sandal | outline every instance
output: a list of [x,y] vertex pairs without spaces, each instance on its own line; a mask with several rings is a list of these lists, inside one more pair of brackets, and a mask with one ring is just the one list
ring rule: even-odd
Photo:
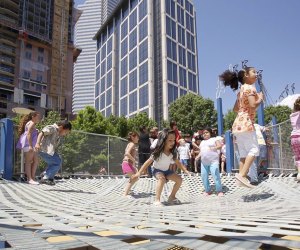
[[168,200],[168,204],[172,205],[177,204],[181,204],[181,201],[180,200],[176,198],[172,199],[169,198]]
[[241,176],[241,175],[237,173],[235,176],[236,180],[237,178],[237,183],[239,182],[244,186],[249,188],[253,188],[256,187],[251,184],[250,183],[246,178]]

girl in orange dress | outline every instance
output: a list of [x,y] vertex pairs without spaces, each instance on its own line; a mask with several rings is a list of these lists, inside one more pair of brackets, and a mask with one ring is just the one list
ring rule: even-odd
[[263,100],[263,94],[256,91],[255,84],[257,77],[256,69],[252,67],[245,67],[237,73],[227,70],[219,76],[225,86],[229,86],[236,91],[239,87],[239,82],[241,83],[240,92],[238,93],[236,102],[233,110],[238,113],[232,127],[232,132],[235,136],[240,156],[239,173],[235,176],[237,180],[237,185],[253,188],[254,186],[250,184],[246,177],[252,163],[259,154],[259,149],[254,126],[256,110],[259,105]]

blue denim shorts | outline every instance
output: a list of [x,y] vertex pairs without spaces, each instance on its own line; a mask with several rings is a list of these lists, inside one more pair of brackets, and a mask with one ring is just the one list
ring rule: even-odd
[[157,177],[156,176],[157,173],[162,173],[166,178],[169,174],[170,175],[174,173],[173,171],[169,169],[165,171],[159,169],[153,168],[153,176]]

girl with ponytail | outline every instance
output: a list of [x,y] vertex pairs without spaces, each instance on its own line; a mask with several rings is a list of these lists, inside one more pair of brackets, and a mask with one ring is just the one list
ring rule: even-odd
[[233,90],[237,90],[239,87],[239,83],[241,84],[239,93],[238,93],[236,102],[233,109],[238,114],[232,126],[232,132],[236,138],[237,143],[240,156],[239,173],[235,176],[237,180],[237,185],[251,188],[255,187],[250,184],[246,177],[252,163],[259,154],[259,148],[254,127],[256,111],[257,108],[263,100],[263,94],[256,91],[255,84],[257,77],[256,69],[252,67],[246,67],[238,72],[234,72],[227,70],[219,76],[225,86],[230,86]]

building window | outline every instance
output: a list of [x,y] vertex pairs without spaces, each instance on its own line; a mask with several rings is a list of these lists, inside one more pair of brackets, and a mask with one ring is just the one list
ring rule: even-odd
[[128,41],[127,37],[126,37],[121,44],[121,58],[122,58],[127,54],[128,50]]
[[40,82],[43,82],[43,72],[42,71],[38,71],[37,74],[37,76],[36,80]]
[[139,90],[139,107],[140,109],[148,105],[148,87],[147,85],[143,87]]
[[187,0],[185,2],[186,6],[186,10],[192,15],[193,15],[193,5]]
[[129,71],[130,71],[137,66],[137,49],[135,49],[130,53],[129,58]]
[[168,86],[168,104],[172,103],[174,101],[178,98],[178,87],[175,86],[169,83]]
[[100,50],[99,50],[96,55],[96,65],[97,67],[100,63]]
[[125,20],[121,26],[121,39],[123,39],[128,33],[128,20],[129,19]]
[[96,68],[96,80],[97,82],[100,78],[100,66]]
[[121,62],[121,77],[123,77],[126,73],[127,75],[127,56],[125,57],[124,58]]
[[100,90],[101,92],[99,93],[103,93],[105,90],[105,78],[104,76],[101,80],[100,85]]
[[148,32],[147,18],[141,22],[139,26],[139,40],[140,42],[147,36]]
[[177,6],[177,19],[179,23],[183,26],[184,26],[184,9],[183,9],[179,6]]
[[128,16],[129,12],[129,7],[127,3],[126,5],[122,10],[122,18],[124,19]]
[[106,91],[106,106],[109,106],[112,102],[112,88],[110,88],[110,89]]
[[179,82],[180,86],[181,86],[185,88],[187,87],[187,80],[186,73],[186,69],[185,69],[181,67],[179,67]]
[[112,67],[112,54],[110,54],[107,58],[107,71],[109,71]]
[[105,107],[105,93],[101,95],[100,98],[100,110],[104,109]]
[[99,87],[100,82],[97,82],[95,85],[95,97],[98,97],[100,93],[100,85]]
[[176,25],[175,20],[174,22],[171,18],[167,17],[166,18],[166,27],[167,35],[168,35],[175,40],[176,40]]
[[131,113],[136,111],[137,109],[137,91],[134,92],[129,95],[129,112]]
[[194,28],[193,17],[191,17],[187,12],[186,14],[186,26],[187,30],[189,30],[193,35],[194,33]]
[[109,54],[112,50],[112,38],[110,38],[107,42],[107,54]]
[[178,4],[180,4],[184,9],[184,0],[177,0]]
[[139,71],[139,81],[140,85],[141,85],[146,82],[148,81],[148,62],[146,62],[140,66]]
[[139,47],[139,63],[141,63],[148,58],[148,39],[147,39],[141,43]]
[[137,88],[137,70],[135,70],[131,72],[129,76],[129,92],[130,92],[135,89]]
[[185,46],[185,30],[180,26],[178,26],[178,42],[184,46]]
[[106,111],[106,117],[108,117],[112,114],[112,110],[111,106],[107,108]]
[[125,77],[121,80],[120,89],[120,96],[122,97],[127,94],[127,77]]
[[29,82],[26,81],[22,81],[23,85],[22,83],[24,89],[29,89],[30,87],[30,86]]
[[141,21],[147,14],[147,0],[144,0],[140,3],[139,8],[139,20]]
[[136,9],[130,14],[129,21],[129,30],[131,30],[136,26],[137,22],[137,9]]
[[107,81],[106,86],[108,89],[112,84],[112,71],[109,71],[106,76]]
[[44,48],[42,48],[38,47],[38,52],[42,54],[44,53]]
[[193,52],[195,52],[194,37],[188,32],[186,32],[187,44],[187,48]]
[[168,80],[174,83],[177,83],[177,65],[168,60],[167,63],[167,70]]
[[190,72],[188,72],[189,88],[190,90],[197,93],[197,88],[196,75],[195,75]]
[[26,51],[25,54],[25,58],[31,60],[32,54],[30,51]]
[[132,31],[129,36],[129,50],[133,49],[137,44],[137,29],[136,29]]
[[195,72],[196,71],[195,60],[195,56],[189,52],[187,52],[188,60],[188,68]]
[[186,66],[186,54],[185,50],[186,52],[185,48],[184,48],[179,45],[178,46],[178,59],[180,60],[178,60],[181,65]]
[[23,73],[23,78],[25,78],[30,79],[31,75],[31,72],[26,70],[24,70]]
[[180,96],[183,96],[187,94],[187,91],[183,89],[180,89]]
[[175,4],[174,0],[165,0],[166,9],[166,13],[170,15],[171,17],[175,19]]
[[26,49],[32,49],[32,45],[29,43],[26,44]]
[[95,101],[95,107],[98,112],[99,110],[99,102],[100,104],[99,100],[99,96]]
[[45,58],[41,55],[38,55],[38,62],[43,63],[44,59]]
[[120,104],[120,113],[121,117],[122,115],[127,116],[127,104],[128,106],[127,101],[127,97],[123,97],[125,98],[121,99]]
[[104,60],[101,64],[101,77],[105,75],[104,74],[106,73],[106,60]]
[[172,39],[167,38],[167,56],[175,61],[177,61],[177,48],[176,43],[171,40]]
[[105,43],[101,50],[101,59],[102,61],[105,57],[106,59],[106,45]]

